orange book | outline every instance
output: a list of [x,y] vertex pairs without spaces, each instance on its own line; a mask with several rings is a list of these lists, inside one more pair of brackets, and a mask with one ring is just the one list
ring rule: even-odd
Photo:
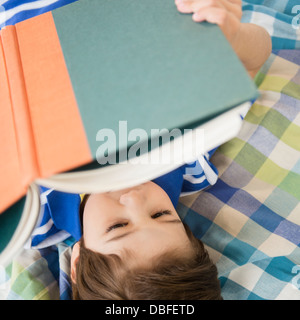
[[1,130],[3,130],[2,155],[0,159],[0,174],[2,178],[0,184],[0,192],[1,196],[0,207],[1,212],[25,194],[29,184],[39,177],[46,177],[84,164],[92,160],[90,152],[70,80],[51,13],[49,13],[13,26],[9,26],[1,32],[0,72],[1,90],[1,118]]

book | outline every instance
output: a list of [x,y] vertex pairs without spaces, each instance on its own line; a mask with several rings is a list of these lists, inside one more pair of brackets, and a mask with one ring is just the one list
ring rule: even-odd
[[[12,211],[23,211],[26,201],[30,204],[33,196],[25,193],[38,193],[38,184],[65,192],[84,193],[101,192],[128,187],[150,180],[174,169],[201,152],[206,152],[235,136],[240,128],[239,113],[257,94],[256,87],[219,28],[215,25],[193,22],[190,15],[179,14],[172,0],[81,0],[0,30],[0,87],[1,103],[0,112],[2,140],[2,155],[0,161],[0,229],[3,216],[13,215]],[[159,130],[164,128],[169,132],[174,129],[189,130],[185,136],[185,146],[177,146],[176,140],[154,146],[148,140],[161,136]],[[148,158],[159,159],[154,155],[171,147],[176,155],[173,160],[166,163],[159,161],[151,162]],[[205,133],[205,145],[187,148],[193,144],[197,127]],[[136,159],[148,161],[128,161],[128,152],[135,144]],[[110,141],[105,135],[106,129],[116,137]],[[133,132],[138,142],[127,136]],[[110,152],[109,157],[103,150],[103,144]],[[127,129],[119,133],[121,127]],[[30,213],[37,218],[38,214]]]

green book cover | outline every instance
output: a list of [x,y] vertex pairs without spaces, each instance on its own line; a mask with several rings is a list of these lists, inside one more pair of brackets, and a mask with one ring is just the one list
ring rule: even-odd
[[[150,135],[151,129],[189,128],[200,124],[225,111],[253,98],[257,95],[255,86],[218,26],[205,23],[194,23],[190,15],[185,15],[178,12],[173,0],[82,0],[53,11],[53,17],[81,115],[87,135],[92,155],[96,154],[99,144],[96,140],[97,132],[103,128],[109,128],[118,133],[120,121],[127,121],[127,130],[141,128]],[[119,149],[129,147],[120,141]]]

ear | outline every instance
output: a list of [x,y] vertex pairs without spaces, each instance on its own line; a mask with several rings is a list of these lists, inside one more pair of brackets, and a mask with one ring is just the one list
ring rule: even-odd
[[71,279],[73,283],[76,283],[76,266],[79,258],[80,250],[80,244],[78,241],[73,247],[71,257]]

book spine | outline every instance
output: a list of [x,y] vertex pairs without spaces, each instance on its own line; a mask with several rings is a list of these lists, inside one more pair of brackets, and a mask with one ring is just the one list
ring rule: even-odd
[[39,170],[37,160],[32,126],[27,97],[26,86],[19,49],[18,39],[15,26],[8,26],[1,31],[1,38],[8,81],[8,85],[10,93],[11,106],[14,123],[15,133],[18,152],[18,156],[24,185],[30,184],[38,175]]

